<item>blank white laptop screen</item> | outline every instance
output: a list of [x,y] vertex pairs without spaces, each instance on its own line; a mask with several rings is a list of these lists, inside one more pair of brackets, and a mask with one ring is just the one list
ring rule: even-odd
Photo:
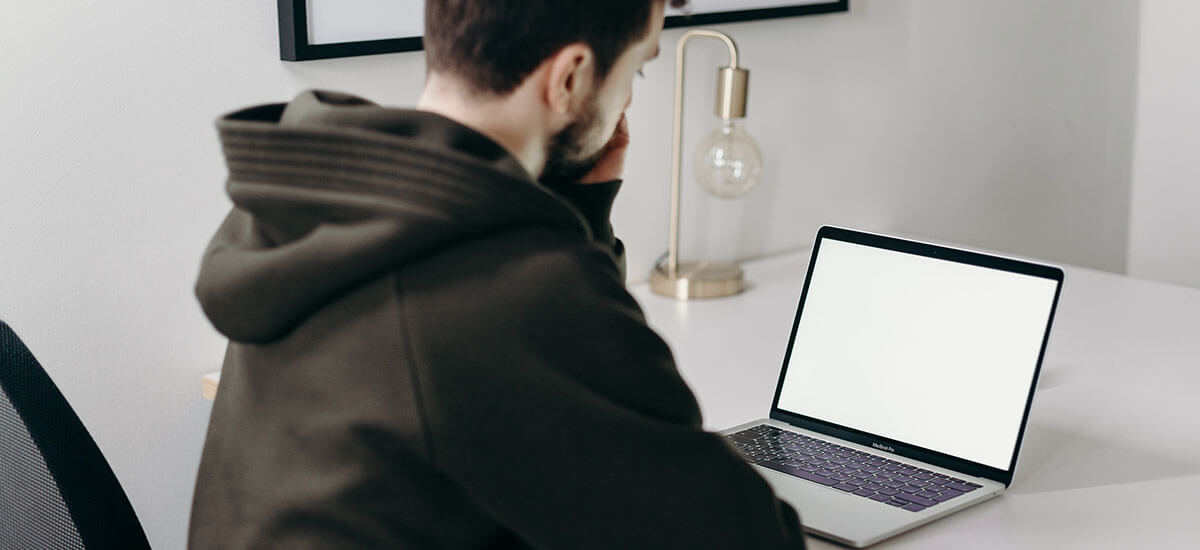
[[1004,470],[1009,468],[1057,289],[1057,282],[1048,279],[887,250],[822,238],[778,401],[778,408]]

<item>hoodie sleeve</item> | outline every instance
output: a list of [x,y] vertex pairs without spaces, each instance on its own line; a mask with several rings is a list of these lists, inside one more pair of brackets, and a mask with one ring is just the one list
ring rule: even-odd
[[549,187],[574,206],[583,215],[592,231],[595,240],[612,253],[621,274],[621,280],[625,280],[626,269],[624,244],[616,237],[610,221],[612,206],[623,183],[622,179],[613,181],[589,184],[574,184],[556,185]]
[[[535,548],[726,548],[795,549],[805,547],[796,511],[776,498],[768,485],[719,435],[703,431],[698,404],[676,369],[668,345],[646,324],[639,308],[599,249],[580,246],[569,252],[521,253],[537,237],[525,235],[509,240],[524,244],[493,248],[481,255],[516,259],[491,272],[456,264],[405,276],[400,289],[410,345],[424,405],[429,457],[501,522]],[[437,282],[462,272],[473,275],[453,288]]]

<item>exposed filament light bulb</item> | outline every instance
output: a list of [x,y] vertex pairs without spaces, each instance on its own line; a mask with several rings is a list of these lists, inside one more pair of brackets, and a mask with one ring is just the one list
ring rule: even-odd
[[745,196],[757,185],[762,167],[762,156],[756,140],[742,128],[740,122],[735,119],[723,119],[723,124],[708,134],[701,140],[693,157],[693,167],[698,183],[709,193],[719,198],[732,200]]

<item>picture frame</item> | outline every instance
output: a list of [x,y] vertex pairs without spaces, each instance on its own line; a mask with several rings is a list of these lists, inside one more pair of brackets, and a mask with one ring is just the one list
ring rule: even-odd
[[[277,0],[281,61],[303,61],[423,50],[421,35],[423,28],[423,0]],[[686,15],[669,13],[664,26],[669,28],[843,12],[849,10],[849,0],[702,0],[693,2],[699,6]],[[398,24],[381,27],[380,21],[403,21]],[[350,14],[351,9],[368,15],[356,18]]]

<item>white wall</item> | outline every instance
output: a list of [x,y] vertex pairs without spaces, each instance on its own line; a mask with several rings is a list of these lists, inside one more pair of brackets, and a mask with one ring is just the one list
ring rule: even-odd
[[1139,82],[1129,250],[1129,274],[1200,288],[1200,35],[1196,31],[1196,22],[1200,20],[1200,3],[1190,0],[1144,0],[1142,4]]
[[[222,194],[223,167],[211,122],[219,114],[250,103],[288,99],[306,87],[348,90],[388,104],[412,104],[423,82],[423,56],[415,53],[286,65],[278,61],[274,2],[167,2],[132,0],[119,4],[28,2],[7,9],[0,25],[0,315],[21,333],[63,390],[106,453],[156,547],[182,548],[194,476],[210,406],[199,397],[199,377],[218,366],[224,345],[204,320],[190,293],[200,254],[228,205]],[[1005,0],[855,0],[849,14],[722,26],[738,39],[753,75],[750,128],[763,144],[769,174],[761,188],[741,203],[714,203],[689,184],[685,197],[685,250],[743,257],[803,247],[821,222],[910,233],[1103,269],[1122,271],[1126,258],[1137,15],[1137,0]],[[670,54],[649,66],[630,113],[635,142],[627,185],[613,217],[630,250],[630,278],[641,279],[665,247],[672,61]],[[724,60],[720,48],[699,44],[694,48],[687,148],[708,127],[712,66]],[[680,31],[665,33],[666,52]]]
[[[745,215],[717,231],[736,233],[737,256],[808,245],[818,224],[828,222],[920,235],[1117,272],[1125,267],[1138,2],[921,0],[914,2],[854,2],[851,14],[722,27],[740,40],[746,65],[752,69],[750,128],[763,145],[769,173],[763,186],[744,201]],[[635,140],[650,135],[657,144],[669,143],[670,94],[657,91],[635,98],[649,108],[634,112],[634,134]],[[719,47],[711,47],[710,63],[693,62],[698,100],[691,103],[689,127],[698,131],[711,103],[711,66],[724,59]],[[661,186],[669,176],[668,149],[660,145],[635,158],[645,177],[634,186]],[[665,217],[665,190],[653,195],[625,194],[618,215],[619,228],[634,223],[628,204],[637,200],[639,216]],[[638,262],[656,257],[666,240],[663,228],[649,242],[632,245],[631,276],[639,275]],[[724,211],[711,199],[711,208],[684,206],[689,221]],[[671,63],[665,59],[646,83],[666,88]],[[694,185],[688,188],[692,199],[702,196]],[[697,228],[683,232],[696,242]]]

